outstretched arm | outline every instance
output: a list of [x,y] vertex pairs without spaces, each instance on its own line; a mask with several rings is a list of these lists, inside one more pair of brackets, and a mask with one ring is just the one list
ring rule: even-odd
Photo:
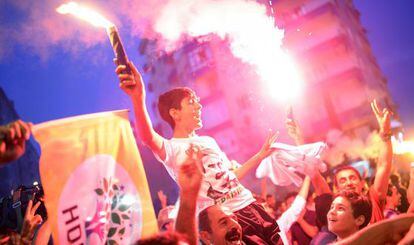
[[303,182],[300,190],[298,194],[292,204],[281,216],[277,221],[279,227],[282,232],[287,232],[290,228],[298,219],[306,205],[306,201],[310,185],[310,179],[307,175]]
[[388,180],[390,175],[392,163],[393,151],[391,140],[391,112],[386,108],[381,110],[378,106],[375,99],[371,104],[372,109],[376,117],[377,121],[379,125],[381,138],[382,138],[379,159],[378,157],[377,169],[374,182],[373,187],[381,198],[385,197],[386,195],[388,184]]
[[[289,136],[294,140],[297,145],[299,145],[304,144],[304,140],[302,132],[296,120],[288,118],[286,120],[286,127],[288,131]],[[313,187],[314,185],[316,195],[318,196],[327,193],[331,193],[331,192],[330,188],[325,179],[320,173],[321,172],[316,172],[314,176],[312,176],[311,180]]]
[[[299,216],[297,221],[298,223],[309,237],[314,237],[318,231],[318,228],[315,226],[311,225],[304,220],[303,215],[306,210],[305,207],[302,211],[301,215]],[[310,177],[308,176],[306,176],[304,180],[301,188],[298,194],[300,196],[305,200],[307,200],[308,195],[310,186]]]
[[235,174],[239,180],[243,178],[249,171],[255,168],[260,164],[262,160],[271,154],[272,150],[271,146],[276,140],[279,134],[277,131],[276,133],[270,134],[267,138],[265,142],[260,151],[243,164],[243,165],[235,170],[234,171]]
[[304,138],[301,130],[296,120],[291,118],[287,118],[285,123],[288,133],[288,134],[294,141],[296,145],[300,145],[304,144]]
[[165,159],[165,150],[163,146],[163,137],[158,134],[153,128],[145,103],[145,89],[141,74],[139,72],[132,62],[128,62],[132,72],[132,75],[123,73],[127,67],[123,65],[118,66],[115,71],[117,74],[120,82],[119,86],[131,99],[133,104],[135,116],[135,120],[138,131],[139,136],[142,141],[146,145],[156,154],[162,159]]

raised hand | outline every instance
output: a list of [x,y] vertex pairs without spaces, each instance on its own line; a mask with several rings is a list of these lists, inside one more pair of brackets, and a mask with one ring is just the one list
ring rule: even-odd
[[29,139],[31,134],[32,124],[24,122],[20,120],[18,120],[0,127],[0,163],[4,163],[18,159],[20,156],[24,154],[25,148],[25,141]]
[[270,155],[273,151],[272,147],[271,149],[272,144],[276,142],[277,137],[278,139],[279,133],[278,131],[274,133],[269,133],[269,134],[266,139],[265,142],[262,147],[258,154],[259,154],[260,158],[263,159]]
[[31,244],[32,238],[33,240],[34,233],[37,227],[42,221],[41,215],[35,214],[37,210],[41,203],[39,200],[33,207],[33,201],[29,200],[28,204],[24,218],[21,232],[20,234],[22,243],[25,244]]
[[391,134],[391,118],[392,112],[386,108],[380,109],[375,99],[371,103],[371,107],[375,115],[380,129],[380,133],[383,134]]
[[304,143],[303,135],[301,130],[296,120],[289,118],[287,118],[285,124],[286,127],[288,132],[288,135],[294,140],[297,145],[300,145]]
[[180,187],[182,195],[191,195],[196,197],[200,188],[202,179],[203,177],[201,169],[201,164],[202,153],[200,149],[196,145],[191,145],[187,152],[188,157],[185,161],[179,168],[178,177],[177,181]]
[[129,61],[128,66],[130,67],[132,74],[128,74],[123,72],[128,68],[124,65],[118,65],[115,71],[117,73],[119,81],[120,81],[119,85],[120,87],[127,95],[132,96],[144,96],[145,94],[145,90],[143,81],[141,75],[137,69],[131,61]]

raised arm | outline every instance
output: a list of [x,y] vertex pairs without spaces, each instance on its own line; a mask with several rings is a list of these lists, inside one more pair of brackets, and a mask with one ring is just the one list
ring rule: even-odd
[[156,154],[162,158],[160,159],[165,159],[165,150],[163,146],[163,137],[158,134],[153,128],[145,103],[145,96],[146,98],[145,87],[141,75],[137,69],[132,62],[128,62],[132,72],[132,75],[123,73],[127,67],[123,65],[119,65],[115,71],[117,73],[120,83],[120,88],[130,97],[133,104],[134,109],[136,126],[138,130],[139,137],[143,142],[146,145]]
[[[315,236],[318,231],[318,228],[315,226],[311,225],[304,220],[303,215],[305,211],[305,207],[302,211],[301,215],[299,216],[297,221],[299,225],[300,225],[307,235],[311,237]],[[306,176],[304,180],[301,188],[298,194],[298,196],[300,196],[305,200],[307,200],[308,195],[310,186],[310,177],[308,176]]]
[[285,123],[288,134],[294,141],[296,145],[300,145],[304,144],[304,138],[301,130],[296,120],[291,118],[287,118]]
[[[287,118],[286,121],[286,126],[288,133],[288,134],[295,142],[298,145],[304,144],[304,138],[301,130],[299,125],[298,125],[297,121],[291,118]],[[318,196],[327,193],[331,193],[331,192],[330,188],[325,179],[320,173],[321,172],[316,172],[314,176],[312,176],[311,180],[313,187],[314,185],[316,195]]]
[[328,194],[332,193],[332,192],[326,180],[321,174],[320,172],[316,172],[314,176],[313,176],[311,180],[315,190],[316,195],[319,196],[323,194]]
[[414,163],[411,163],[410,166],[410,178],[409,185],[407,191],[407,198],[409,203],[412,204],[412,202],[414,199]]
[[272,150],[271,146],[276,140],[279,134],[278,132],[271,134],[270,133],[266,140],[260,151],[248,160],[240,167],[233,171],[239,180],[243,178],[249,171],[255,168],[260,164],[263,159],[270,155],[273,150]]
[[177,231],[187,236],[190,245],[196,245],[198,242],[198,231],[196,221],[196,208],[197,199],[199,190],[201,186],[201,182],[203,177],[201,170],[201,153],[195,146],[191,146],[188,152],[188,158],[180,167],[177,181],[180,188],[180,205],[177,217],[176,226],[176,231]]
[[378,160],[376,173],[374,182],[373,187],[381,198],[384,198],[386,195],[391,168],[392,164],[393,150],[391,140],[391,112],[386,108],[381,110],[378,106],[375,99],[371,104],[372,109],[376,117],[379,126],[381,138],[380,153]]
[[307,175],[303,182],[300,190],[298,194],[292,204],[281,216],[277,221],[279,227],[282,232],[287,232],[293,224],[294,223],[299,219],[300,215],[305,207],[308,193],[310,185],[310,179]]

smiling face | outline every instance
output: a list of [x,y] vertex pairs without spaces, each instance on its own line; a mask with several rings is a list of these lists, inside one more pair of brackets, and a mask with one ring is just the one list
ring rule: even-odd
[[362,191],[364,186],[364,182],[362,181],[360,177],[357,173],[356,170],[350,169],[343,169],[345,170],[341,170],[335,174],[336,184],[338,188],[339,191],[347,190],[350,191],[354,191],[360,194]]
[[183,98],[180,104],[181,108],[177,109],[174,108],[170,109],[170,114],[173,119],[175,124],[174,128],[178,128],[185,129],[190,132],[201,128],[202,127],[201,114],[201,110],[202,106],[201,106],[199,98],[193,93],[191,95]]
[[330,209],[327,216],[328,220],[328,229],[339,237],[344,237],[355,232],[359,229],[359,223],[353,214],[353,210],[350,202],[345,198],[340,196],[335,198],[331,205]]
[[387,204],[392,205],[390,206],[396,207],[401,204],[401,195],[398,190],[396,186],[391,185],[389,188],[387,195],[386,202],[387,200]]
[[242,241],[242,229],[237,221],[237,217],[229,210],[218,205],[210,206],[206,211],[208,212],[208,220],[211,230],[210,232],[206,231],[201,231],[200,236],[204,243],[209,244],[221,245],[225,245],[234,244],[239,245],[243,244]]

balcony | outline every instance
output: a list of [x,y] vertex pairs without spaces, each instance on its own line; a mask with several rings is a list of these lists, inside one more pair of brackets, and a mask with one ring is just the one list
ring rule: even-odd
[[290,49],[296,52],[302,52],[316,46],[333,39],[337,37],[345,35],[345,31],[342,26],[340,21],[337,16],[330,12],[325,12],[325,13],[317,17],[310,20],[304,20],[301,24],[294,28],[287,28],[284,41],[285,45]]
[[294,27],[300,24],[305,19],[309,20],[322,14],[326,12],[335,12],[335,4],[333,0],[319,0],[297,1],[293,1],[289,0],[287,1],[277,1],[273,6],[274,8],[276,23],[283,28],[289,28]]
[[306,72],[308,80],[312,83],[319,83],[323,81],[330,80],[334,78],[343,74],[347,74],[348,71],[359,70],[359,66],[358,59],[353,55],[347,55],[336,60],[326,61],[326,63],[317,64],[310,69]]

